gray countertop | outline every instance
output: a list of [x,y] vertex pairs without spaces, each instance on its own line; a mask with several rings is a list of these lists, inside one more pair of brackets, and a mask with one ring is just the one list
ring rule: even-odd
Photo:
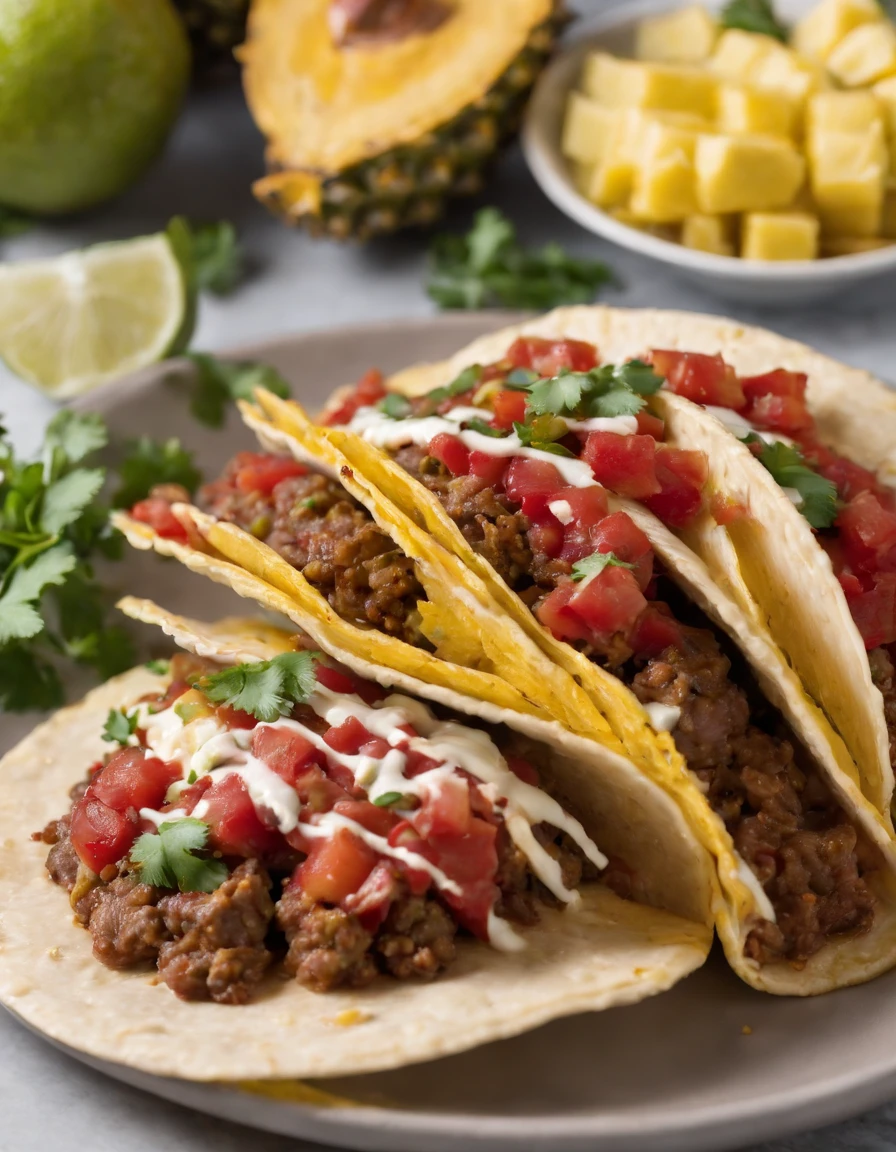
[[[156,231],[176,212],[198,219],[231,218],[239,227],[251,260],[251,277],[238,293],[226,300],[204,299],[194,347],[219,350],[286,333],[396,317],[424,316],[433,312],[422,288],[426,243],[420,236],[402,237],[362,249],[309,239],[278,226],[252,199],[248,184],[262,169],[261,144],[236,89],[202,93],[193,99],[163,159],[135,189],[103,211],[39,230],[2,246],[4,259],[30,258],[97,241]],[[89,1147],[92,1152],[157,1152],[161,1149],[273,1152],[312,1146],[235,1127],[160,1102],[99,1076],[57,1052],[0,1013],[0,1152],[37,1152],[53,1146]],[[560,241],[572,251],[604,257],[618,273],[620,285],[604,295],[607,302],[635,306],[661,306],[724,314],[764,325],[885,377],[894,378],[896,284],[890,280],[798,312],[731,306],[677,280],[671,273],[588,235],[553,209],[536,188],[515,152],[502,162],[488,196],[516,221],[525,242]],[[765,1146],[762,1152],[875,1152],[896,1147],[896,1103],[869,1116],[814,1135]],[[22,449],[34,448],[53,405],[0,368],[0,414]],[[466,227],[470,209],[456,209],[448,224]],[[582,9],[601,5],[579,2]]]

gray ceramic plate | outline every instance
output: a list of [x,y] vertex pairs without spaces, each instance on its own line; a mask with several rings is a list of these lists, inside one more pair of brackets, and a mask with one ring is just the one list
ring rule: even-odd
[[[327,1082],[317,1086],[356,1103],[354,1107],[314,1107],[228,1088],[155,1078],[114,1064],[91,1061],[95,1068],[147,1091],[215,1115],[276,1132],[362,1149],[425,1152],[453,1149],[541,1149],[552,1152],[647,1152],[730,1148],[839,1120],[896,1095],[896,973],[863,987],[812,1000],[779,1000],[750,991],[732,976],[716,954],[707,966],[668,994],[635,1007],[560,1021],[526,1035],[455,1057],[394,1072]],[[282,340],[244,352],[276,364],[294,383],[296,395],[314,409],[332,389],[375,364],[388,371],[417,360],[441,357],[507,318],[491,314],[346,330]],[[117,439],[143,433],[157,437],[178,435],[197,451],[199,462],[209,473],[250,439],[235,419],[220,433],[200,428],[188,414],[183,388],[165,381],[170,370],[159,368],[80,403],[104,413]],[[105,576],[132,593],[153,596],[171,609],[209,617],[246,606],[222,590],[174,566],[143,555],[131,555]],[[2,744],[29,725],[3,720]],[[145,643],[159,642],[147,631]]]

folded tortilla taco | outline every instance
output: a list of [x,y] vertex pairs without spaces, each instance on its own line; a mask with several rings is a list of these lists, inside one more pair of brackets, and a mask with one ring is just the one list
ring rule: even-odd
[[[554,635],[532,614],[538,598],[519,594],[466,539],[435,495],[358,435],[318,428],[296,407],[259,393],[260,408],[243,410],[265,447],[282,455],[239,457],[199,495],[204,512],[157,494],[118,522],[133,543],[165,553],[286,614],[307,631],[327,614],[358,654],[375,644],[378,662],[402,670],[410,650],[423,681],[441,685],[454,677],[473,696],[492,701],[497,672],[505,704],[511,692],[529,708],[539,703],[568,729],[627,756],[635,768],[673,797],[714,862],[721,892],[715,920],[730,963],[752,985],[777,993],[810,994],[870,978],[896,961],[891,841],[877,814],[836,759],[837,738],[770,641],[733,599],[714,585],[704,564],[654,516],[633,502],[615,504],[594,484],[582,499],[571,484],[558,496],[579,514],[566,517],[573,547],[585,547],[584,564],[554,556],[543,571],[559,586],[562,575],[574,593],[602,593],[602,572],[624,573],[629,579],[611,584],[609,608],[597,598],[592,609],[612,625],[603,642],[579,632]],[[389,617],[405,624],[428,617],[434,603],[453,608],[456,623],[446,637],[458,662],[449,668],[415,636],[385,635],[385,617],[374,609],[373,581],[384,552],[427,578],[390,602]],[[523,521],[504,503],[491,524],[485,504],[472,517],[482,541]],[[589,559],[611,536],[591,538],[589,516],[613,532],[613,563]],[[638,629],[622,635],[612,611],[640,604]],[[521,542],[513,547],[521,581],[533,559]],[[389,539],[357,563],[372,529]],[[363,609],[348,610],[343,594],[346,586],[360,595]],[[486,619],[461,612],[473,604],[487,609]],[[282,478],[269,487],[259,478],[269,470]],[[497,562],[509,552],[503,544],[492,552]],[[490,671],[477,665],[488,652]]]
[[636,1001],[667,988],[701,964],[709,950],[714,882],[708,860],[673,802],[622,758],[551,723],[423,683],[427,698],[389,690],[395,675],[328,644],[252,621],[232,620],[213,626],[168,615],[147,601],[127,600],[121,606],[130,616],[161,626],[182,648],[165,667],[141,667],[115,679],[41,726],[0,762],[4,785],[0,806],[0,1000],[30,1025],[74,1049],[154,1073],[198,1080],[251,1080],[358,1073],[426,1060],[527,1030],[556,1017]]
[[[703,557],[714,577],[771,636],[842,740],[854,766],[854,779],[889,822],[896,757],[896,498],[896,395],[879,381],[776,334],[716,318],[677,313],[581,307],[561,309],[535,321],[482,338],[443,365],[406,375],[397,388],[427,391],[481,365],[482,392],[474,404],[468,391],[439,406],[442,415],[481,405],[490,409],[499,428],[520,420],[523,437],[547,436],[562,447],[562,429],[578,422],[576,451],[610,490],[639,499]],[[330,409],[331,418],[375,439],[389,438],[388,431],[359,427],[365,419],[353,396],[340,396]],[[632,360],[651,365],[659,381],[638,383]],[[616,386],[626,381],[645,405],[636,413]],[[525,377],[552,378],[569,369],[575,380],[551,387]],[[518,393],[502,385],[498,366],[517,371]],[[609,421],[589,419],[585,411],[632,413]],[[579,388],[582,373],[595,374]]]

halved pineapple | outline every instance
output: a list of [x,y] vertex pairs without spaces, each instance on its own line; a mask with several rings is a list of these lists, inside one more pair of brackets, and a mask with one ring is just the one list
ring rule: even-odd
[[[246,45],[240,50],[248,105],[267,140],[266,157],[270,173],[254,185],[255,196],[290,223],[303,224],[315,233],[362,239],[407,226],[429,225],[441,215],[448,198],[480,190],[484,168],[516,127],[530,89],[549,56],[562,18],[561,0],[458,0],[349,6],[363,34],[345,36],[349,7],[334,0],[253,0]],[[391,21],[391,28],[377,25],[377,19]],[[415,12],[426,19],[414,25]]]

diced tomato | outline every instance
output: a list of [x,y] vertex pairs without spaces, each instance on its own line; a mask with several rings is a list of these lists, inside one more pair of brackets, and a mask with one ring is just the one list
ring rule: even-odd
[[180,764],[172,765],[152,756],[144,757],[143,750],[136,748],[124,748],[114,754],[106,765],[94,778],[90,787],[91,794],[111,808],[123,812],[128,809],[155,808],[160,806],[170,785],[181,776]]
[[525,392],[513,390],[503,390],[495,394],[492,402],[493,414],[493,425],[497,428],[511,430],[515,422],[522,423],[525,419],[526,407],[528,396]]
[[414,749],[409,749],[405,750],[406,760],[405,770],[404,774],[409,778],[419,775],[432,769],[439,765],[439,761],[433,759]]
[[472,816],[465,836],[433,836],[427,843],[433,862],[461,887],[463,893],[459,896],[446,891],[443,895],[445,900],[453,909],[460,923],[480,938],[487,939],[488,915],[499,892],[495,883],[498,865],[496,845],[496,825]]
[[454,476],[469,474],[469,451],[459,438],[448,433],[439,433],[429,442],[428,453],[443,463]]
[[389,693],[376,683],[363,679],[341,665],[333,666],[317,661],[316,668],[316,676],[320,684],[331,691],[349,695],[353,694],[358,695],[367,705],[372,705],[381,701]]
[[87,794],[77,801],[73,808],[70,834],[73,846],[80,860],[95,873],[100,873],[105,868],[115,864],[124,857],[131,847],[138,831],[136,820],[113,808],[91,794],[89,789]]
[[[432,860],[433,853],[409,821],[403,820],[393,828],[388,837],[390,846],[402,848],[420,855],[425,859]],[[396,863],[414,895],[420,895],[427,891],[431,884],[431,878],[427,870],[411,868],[405,861],[397,861]]]
[[276,829],[266,824],[260,817],[245,785],[237,775],[231,775],[214,781],[204,794],[203,801],[209,806],[201,818],[210,825],[209,846],[223,854],[249,858],[258,857],[263,859],[276,853],[281,848],[281,837]]
[[331,836],[313,840],[306,860],[295,870],[290,885],[299,888],[311,899],[336,906],[359,890],[370,875],[378,860],[377,854],[357,836],[345,829],[339,829]]
[[598,482],[620,495],[639,500],[660,492],[661,488],[656,475],[655,467],[656,441],[649,435],[636,435],[626,436],[611,432],[597,431],[589,433],[581,456],[591,467]]
[[564,539],[561,555],[563,559],[573,563],[593,553],[597,548],[594,542],[597,525],[606,517],[608,505],[606,490],[596,485],[585,488],[564,488],[555,495],[554,499],[561,499],[570,505],[572,519],[564,528]]
[[875,574],[873,587],[864,591],[857,580],[846,582],[841,578],[851,613],[868,650],[896,642],[896,572],[883,572]]
[[577,586],[572,580],[559,584],[537,605],[535,613],[540,622],[558,639],[588,641],[590,637],[589,629],[582,619],[570,609],[569,602],[575,594]]
[[871,573],[896,568],[896,514],[883,506],[874,494],[866,491],[859,494],[841,509],[836,520],[848,565],[854,570]]
[[762,396],[771,395],[801,399],[805,398],[807,383],[807,374],[794,372],[783,369],[777,369],[764,374],[741,378],[740,382],[746,399],[751,402]]
[[387,840],[391,829],[400,822],[400,818],[387,807],[379,807],[366,800],[347,799],[338,801],[334,806],[334,811],[360,825],[368,831]]
[[639,434],[651,436],[654,440],[663,442],[665,434],[665,425],[663,420],[653,415],[644,408],[636,416]]
[[499,487],[508,465],[508,461],[506,457],[493,456],[488,453],[475,450],[469,452],[469,473],[483,479],[492,487]]
[[294,785],[298,778],[302,776],[309,764],[317,762],[318,750],[301,733],[284,728],[268,726],[261,726],[254,731],[250,746],[252,755],[263,762],[289,784]]
[[762,375],[742,378],[741,383],[747,404],[743,415],[757,426],[791,435],[812,426],[813,422],[806,406],[805,396],[807,383],[807,374],[778,369]]
[[524,513],[531,518],[542,518],[547,508],[547,504],[559,488],[564,487],[562,476],[556,466],[549,462],[520,456],[512,459],[505,478],[505,490],[510,499],[522,505]]
[[283,480],[308,474],[307,467],[290,458],[269,454],[255,454],[243,453],[246,459],[236,472],[234,479],[235,487],[245,493],[257,493],[268,496]]
[[335,751],[347,755],[357,755],[363,745],[371,739],[371,734],[355,716],[350,716],[338,726],[330,728],[324,735],[325,742]]
[[352,799],[352,793],[355,789],[353,777],[348,773],[349,788],[344,787],[341,782],[333,779],[332,765],[328,765],[326,775],[319,763],[309,763],[295,781],[293,785],[304,807],[313,812],[329,812],[338,802]]
[[189,539],[189,533],[182,523],[176,518],[168,501],[160,497],[150,497],[135,504],[130,511],[130,516],[134,519],[149,526],[161,538],[185,542]]
[[440,781],[425,793],[421,807],[411,816],[411,822],[422,838],[429,840],[432,836],[449,835],[463,836],[468,831],[472,816],[470,806],[469,788],[466,781],[460,776],[450,776]]
[[555,340],[536,337],[520,337],[513,344],[507,354],[506,359],[513,367],[528,368],[538,372],[540,376],[549,377],[556,376],[563,367],[578,372],[586,372],[598,365],[598,351],[591,343],[575,340]]
[[559,556],[564,544],[564,527],[554,518],[552,514],[548,513],[549,518],[531,523],[527,533],[528,543],[533,552],[543,554],[553,558]]
[[568,608],[580,618],[592,634],[605,641],[618,633],[627,634],[647,604],[634,575],[630,570],[617,566],[608,566],[601,573],[581,583],[570,600]]
[[357,916],[363,928],[372,934],[376,932],[385,920],[392,903],[399,893],[399,880],[395,866],[391,861],[380,860],[357,891],[349,895],[343,902],[345,909]]
[[880,486],[874,473],[851,461],[831,454],[831,459],[820,466],[819,470],[824,477],[836,485],[839,496],[845,501],[850,501],[863,492],[874,492],[881,503],[886,507],[892,506],[892,496],[881,492]]
[[744,517],[747,513],[746,507],[729,497],[716,493],[710,499],[710,509],[713,517],[719,525],[726,526]]
[[348,423],[360,408],[373,405],[386,396],[386,389],[382,373],[375,369],[371,369],[358,382],[353,392],[336,408],[325,419],[326,425],[338,425]]
[[231,729],[246,730],[254,729],[258,725],[259,721],[253,714],[224,705],[215,708],[215,713],[219,721]]
[[519,757],[507,756],[506,761],[509,769],[522,781],[535,787],[541,787],[540,777],[536,768],[528,761]]
[[683,640],[680,625],[672,616],[665,605],[648,604],[648,606],[638,619],[629,635],[629,641],[635,654],[646,658],[658,656],[668,647],[681,647]]
[[684,527],[694,519],[702,505],[702,490],[708,475],[707,459],[701,452],[659,446],[655,458],[656,475],[662,489],[658,494],[646,498],[644,502],[651,511],[667,524],[673,527]]
[[710,405],[740,410],[745,404],[744,392],[733,368],[725,362],[721,356],[668,350],[653,350],[650,359],[657,373],[666,378],[666,386],[672,391],[702,405]]
[[607,516],[597,524],[593,532],[593,551],[612,553],[620,560],[634,565],[633,573],[642,592],[646,590],[653,574],[653,551],[648,538],[625,512],[617,512]]

